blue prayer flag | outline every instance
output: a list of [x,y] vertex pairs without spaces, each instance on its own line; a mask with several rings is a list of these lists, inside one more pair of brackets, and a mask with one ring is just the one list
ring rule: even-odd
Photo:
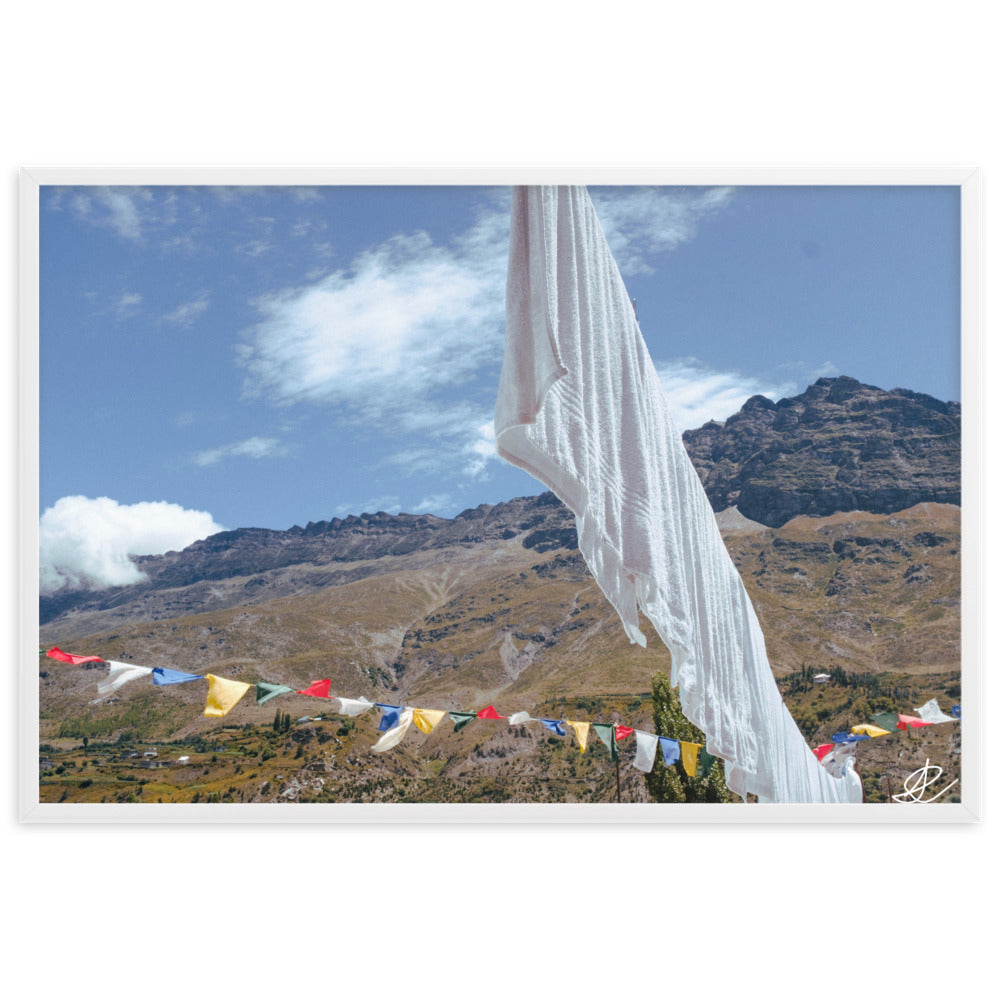
[[152,675],[153,683],[157,685],[165,685],[183,683],[199,679],[204,679],[202,675],[187,673],[174,670],[167,668],[158,668],[153,668]]
[[542,722],[548,729],[560,736],[565,736],[566,732],[560,721],[549,719],[539,719],[538,721]]
[[679,741],[666,737],[660,737],[659,742],[665,764],[670,765],[675,764],[680,758],[680,746]]
[[383,732],[395,727],[398,723],[403,710],[403,706],[376,703],[376,706],[383,710],[383,714],[378,727],[378,732]]
[[953,705],[951,709],[951,714],[957,718],[961,718],[961,706],[957,705]]

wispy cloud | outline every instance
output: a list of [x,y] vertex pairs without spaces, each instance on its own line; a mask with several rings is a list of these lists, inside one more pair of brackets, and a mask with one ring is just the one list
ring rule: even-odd
[[344,518],[352,514],[385,512],[391,514],[398,514],[401,510],[400,502],[397,496],[382,495],[356,503],[341,504],[333,508],[330,516]]
[[148,189],[136,187],[95,187],[77,190],[70,203],[78,216],[96,225],[111,229],[120,236],[131,241],[139,241],[143,236],[144,215],[154,197]]
[[694,238],[702,219],[728,205],[736,189],[725,187],[693,190],[645,187],[643,188],[597,189],[592,192],[592,198],[610,247],[623,275],[654,273],[646,256],[670,250]]
[[189,326],[209,308],[211,297],[207,291],[203,291],[195,298],[187,302],[182,303],[163,317],[163,322],[184,327]]
[[656,367],[671,413],[679,430],[695,429],[712,420],[724,421],[739,410],[750,396],[761,395],[775,401],[801,391],[800,380],[770,381],[732,371],[717,371],[694,358],[681,358],[659,363]]
[[[246,392],[282,404],[308,403],[338,406],[342,418],[424,435],[428,446],[411,446],[392,458],[399,466],[460,468],[468,478],[482,477],[495,457],[491,424],[480,403],[456,404],[453,393],[460,386],[470,400],[468,388],[481,373],[498,368],[503,348],[505,278],[509,232],[509,196],[497,192],[465,231],[449,243],[436,242],[425,232],[399,234],[357,257],[349,266],[316,280],[257,300],[261,320],[249,331],[239,356],[247,371]],[[649,269],[644,253],[660,253],[694,237],[699,219],[727,204],[733,193],[728,189],[688,192],[671,189],[601,189],[594,201],[612,244],[623,257],[626,271]]]
[[215,464],[226,458],[244,458],[259,459],[285,456],[288,452],[288,448],[275,438],[264,438],[255,436],[242,441],[199,452],[195,455],[193,461],[200,466],[207,466]]
[[183,548],[197,540],[223,530],[206,511],[191,510],[163,501],[141,502],[125,506],[107,497],[66,496],[42,513],[39,524],[40,592],[48,595],[63,587],[82,589],[121,586],[141,581],[145,577],[129,557],[162,553]]
[[138,293],[125,291],[112,305],[112,311],[117,319],[122,320],[136,314],[143,299],[142,295]]

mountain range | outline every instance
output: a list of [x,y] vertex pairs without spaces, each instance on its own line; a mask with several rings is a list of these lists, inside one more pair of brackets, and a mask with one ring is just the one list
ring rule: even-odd
[[[331,678],[333,693],[465,712],[494,702],[502,713],[615,715],[633,725],[650,723],[650,676],[669,667],[669,653],[646,622],[648,649],[632,646],[577,550],[574,517],[552,493],[543,494],[465,510],[454,518],[379,512],[309,523],[283,531],[248,528],[216,534],[181,551],[135,559],[147,579],[131,586],[95,591],[63,591],[41,599],[41,642],[110,659],[302,688],[317,677]],[[942,693],[957,681],[960,664],[960,406],[902,390],[884,391],[845,377],[820,380],[796,398],[773,403],[755,396],[725,423],[710,423],[683,436],[717,514],[720,530],[757,610],[777,677],[841,667],[851,675],[903,677]],[[186,684],[165,693],[134,682],[104,700],[95,696],[96,672],[42,662],[42,739],[89,732],[109,739],[129,730],[147,740],[193,738],[219,725],[199,713],[203,693]],[[490,783],[503,798],[512,757],[523,762],[518,795],[539,795],[540,756],[551,752],[519,734],[497,732],[485,742],[455,733],[439,769],[440,781]],[[225,723],[258,727],[273,711],[245,697]],[[422,775],[426,763],[406,750],[394,764],[379,763],[384,778]],[[799,720],[807,739],[823,739],[844,717],[814,714]],[[293,713],[316,708],[315,700],[291,695]]]

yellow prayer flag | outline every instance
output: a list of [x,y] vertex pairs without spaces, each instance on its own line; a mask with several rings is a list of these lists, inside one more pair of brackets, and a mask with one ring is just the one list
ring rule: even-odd
[[856,735],[866,735],[872,738],[887,735],[891,735],[889,731],[871,724],[861,724],[852,727],[851,732]]
[[698,765],[698,752],[703,745],[681,741],[680,740],[682,764],[685,772],[692,777],[696,776]]
[[426,734],[430,734],[435,727],[447,713],[443,711],[423,709],[418,709],[414,708],[412,716],[412,721],[420,731]]
[[207,674],[208,690],[206,706],[203,715],[213,717],[223,717],[230,711],[250,688],[251,684],[221,678],[211,674]]
[[572,727],[575,732],[580,745],[580,752],[583,753],[585,751],[589,733],[590,726],[590,722],[575,722],[566,720],[566,724]]

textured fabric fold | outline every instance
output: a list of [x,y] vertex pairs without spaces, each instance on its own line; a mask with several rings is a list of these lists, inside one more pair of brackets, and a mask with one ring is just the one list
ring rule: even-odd
[[940,708],[936,699],[931,699],[918,708],[914,710],[916,715],[925,722],[936,724],[955,721],[955,717],[944,713]]
[[575,732],[580,748],[581,754],[585,751],[588,739],[590,724],[589,722],[577,722],[566,720],[565,725],[570,726]]
[[593,723],[592,727],[603,744],[608,748],[611,759],[616,762],[619,758],[619,754],[615,736],[615,727],[610,724]]
[[361,715],[374,707],[374,703],[363,697],[359,699],[352,699],[335,697],[331,699],[331,709],[334,713],[354,717]]
[[449,712],[448,714],[450,719],[454,724],[454,732],[458,732],[472,721],[478,717],[475,713]]
[[109,677],[98,684],[98,692],[103,695],[116,690],[128,681],[152,674],[152,668],[122,663],[115,661],[107,661],[109,668]]
[[871,738],[882,737],[880,736],[890,735],[890,731],[884,728],[871,724],[860,724],[852,727],[851,732],[856,735],[865,735]]
[[852,791],[822,771],[783,703],[773,678],[757,616],[721,537],[710,504],[668,410],[659,378],[643,341],[630,300],[584,187],[517,187],[513,194],[507,296],[507,339],[494,420],[498,454],[552,489],[576,514],[580,551],[632,641],[645,646],[637,612],[643,611],[671,652],[672,676],[685,716],[705,733],[708,752],[725,759],[727,785],[742,796],[755,792],[762,801],[843,802]]
[[447,713],[444,711],[425,709],[418,709],[416,708],[412,710],[412,720],[414,725],[422,732],[429,735]]
[[224,717],[233,708],[252,686],[248,683],[241,682],[219,677],[212,674],[207,674],[208,686],[204,715],[210,717]]
[[48,657],[75,665],[78,665],[87,662],[101,662],[102,658],[97,656],[85,656],[67,653],[55,646],[45,652]]
[[320,679],[311,682],[307,688],[301,690],[297,690],[296,693],[313,697],[328,698],[331,681],[328,679]]
[[370,748],[375,752],[384,752],[397,746],[409,728],[412,721],[413,709],[405,708],[398,714],[396,724],[385,732],[383,736]]
[[677,763],[680,759],[681,747],[679,741],[668,737],[659,737],[659,743],[665,765],[670,766]]
[[284,694],[293,693],[293,689],[287,686],[265,682],[258,682],[255,686],[255,695],[257,704],[262,704],[273,698]]
[[698,769],[698,753],[703,745],[684,741],[680,741],[682,766],[686,774],[691,777],[695,777]]
[[165,685],[185,683],[200,679],[205,679],[203,675],[193,674],[170,669],[171,668],[153,668],[152,675],[153,683],[157,685]]
[[635,730],[636,750],[633,765],[639,770],[645,773],[649,773],[654,765],[656,752],[658,744],[658,736],[644,731]]
[[376,703],[376,706],[381,709],[383,713],[378,727],[378,731],[383,732],[389,730],[397,724],[403,711],[403,706],[393,705],[381,703]]

